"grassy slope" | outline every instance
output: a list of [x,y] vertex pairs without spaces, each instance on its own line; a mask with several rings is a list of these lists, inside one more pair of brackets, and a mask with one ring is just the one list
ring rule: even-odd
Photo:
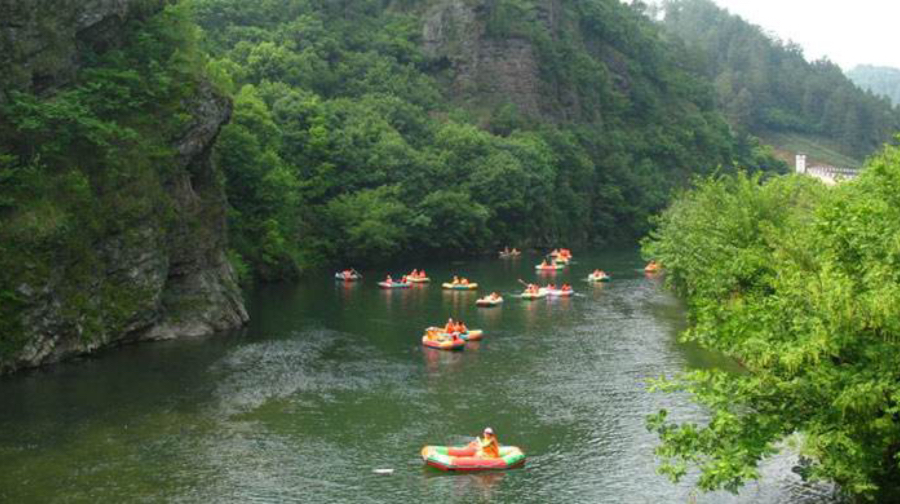
[[760,135],[764,142],[773,146],[777,156],[793,167],[795,163],[795,157],[797,153],[802,152],[808,155],[808,164],[813,165],[821,164],[847,168],[858,168],[862,166],[862,161],[848,156],[842,153],[827,139],[810,135],[795,133],[769,132]]

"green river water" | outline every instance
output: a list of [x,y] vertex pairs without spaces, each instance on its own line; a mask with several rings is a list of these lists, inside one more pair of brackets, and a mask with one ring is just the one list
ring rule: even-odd
[[[249,296],[252,323],[242,331],[207,338],[138,345],[104,352],[96,357],[0,379],[0,502],[471,502],[546,503],[611,502],[634,503],[685,502],[693,499],[690,482],[674,485],[655,473],[655,436],[646,430],[644,416],[665,406],[675,418],[703,421],[703,412],[683,396],[647,393],[645,379],[694,367],[730,366],[726,360],[676,341],[685,324],[683,307],[654,279],[644,277],[636,250],[576,255],[576,263],[551,279],[572,282],[579,294],[576,298],[527,302],[511,297],[520,290],[518,279],[535,279],[535,255],[512,261],[483,259],[426,267],[435,284],[386,293],[375,286],[386,271],[366,271],[363,283],[343,285],[325,274],[304,280],[302,285],[264,287]],[[446,474],[424,467],[418,453],[423,444],[465,444],[486,426],[493,427],[502,443],[520,446],[529,458],[524,469],[474,475]],[[791,471],[794,458],[783,454],[766,463],[763,483],[749,485],[739,496],[717,493],[697,496],[697,502],[818,502],[829,498],[828,490],[803,484]],[[422,328],[444,322],[450,315],[486,332],[484,341],[456,354],[421,348]],[[439,284],[456,272],[508,297],[502,308],[476,309],[476,294],[442,292]],[[613,274],[612,283],[594,286],[579,280],[596,266]],[[395,470],[391,476],[372,473],[382,467]]]

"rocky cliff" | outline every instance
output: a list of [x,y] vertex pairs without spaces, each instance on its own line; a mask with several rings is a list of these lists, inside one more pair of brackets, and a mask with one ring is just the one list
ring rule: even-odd
[[118,43],[122,25],[130,18],[147,14],[161,8],[163,1],[127,0],[0,0],[0,67],[4,70],[0,76],[0,89],[30,89],[41,91],[61,86],[72,80],[79,66],[80,56],[86,48],[102,50]]
[[487,8],[482,4],[473,4],[458,0],[453,0],[436,4],[426,16],[423,31],[424,51],[431,57],[446,58],[453,70],[452,90],[457,97],[481,96],[487,101],[500,101],[506,98],[522,111],[534,115],[541,113],[540,86],[537,57],[532,42],[521,35],[494,39],[488,36],[485,15]]
[[[202,335],[243,325],[249,319],[233,271],[226,258],[226,203],[220,175],[209,156],[221,126],[229,120],[232,104],[201,81],[174,104],[165,105],[183,117],[179,131],[166,138],[167,156],[144,175],[129,177],[141,180],[141,186],[122,187],[120,193],[95,186],[93,200],[112,208],[125,207],[115,199],[127,199],[140,192],[146,200],[127,215],[111,216],[104,225],[83,232],[91,236],[84,247],[71,251],[73,240],[58,240],[64,245],[48,246],[39,242],[21,256],[0,279],[8,283],[0,286],[0,317],[7,317],[0,326],[6,333],[0,335],[0,373],[41,365],[108,346],[128,342]],[[121,35],[124,25],[162,10],[165,2],[130,0],[40,0],[34,1],[0,0],[0,83],[4,92],[13,89],[49,97],[64,90],[79,71],[84,54],[96,55],[126,42]],[[0,223],[17,224],[36,211],[23,204],[21,209],[0,209]],[[88,173],[91,181],[104,178],[96,170]]]
[[[608,45],[586,36],[572,5],[566,6],[558,0],[525,1],[520,3],[504,1],[437,0],[430,2],[424,14],[422,38],[423,50],[430,57],[444,60],[450,71],[449,89],[457,100],[475,108],[488,108],[507,103],[515,106],[518,111],[529,116],[556,121],[594,121],[598,113],[582,103],[574,76],[565,73],[564,68],[578,52],[585,48],[614,67],[613,51]],[[603,82],[593,82],[599,88]]]

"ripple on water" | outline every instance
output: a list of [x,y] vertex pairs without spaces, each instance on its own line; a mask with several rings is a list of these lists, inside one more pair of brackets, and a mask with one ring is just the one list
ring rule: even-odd
[[[384,293],[364,282],[351,288],[323,289],[331,278],[294,287],[274,287],[258,292],[253,324],[239,337],[211,338],[202,345],[182,342],[134,347],[70,375],[34,375],[32,380],[0,385],[0,426],[0,497],[19,496],[18,501],[87,500],[104,501],[263,502],[656,503],[689,501],[692,479],[673,486],[655,472],[656,437],[645,429],[644,416],[665,407],[675,419],[703,422],[706,414],[683,395],[651,394],[646,389],[646,378],[673,374],[691,366],[728,365],[719,357],[676,343],[675,334],[685,326],[680,302],[633,269],[638,257],[630,253],[597,254],[556,277],[559,282],[582,277],[594,263],[611,271],[616,281],[603,286],[577,287],[582,297],[528,303],[510,296],[502,308],[476,311],[471,295],[449,295],[432,286],[409,292]],[[424,468],[418,454],[422,444],[464,444],[486,424],[495,427],[504,442],[522,446],[529,458],[524,470],[484,475],[445,475]],[[829,500],[830,488],[803,484],[790,470],[796,462],[792,455],[775,456],[763,466],[764,483],[749,485],[738,497],[720,493],[697,496],[703,503],[808,503]],[[517,292],[519,278],[533,278],[533,260],[497,266],[496,260],[472,261],[460,266],[433,265],[427,269],[437,279],[462,272],[501,292]],[[418,340],[422,327],[452,316],[488,329],[485,341],[457,354],[423,350]],[[372,474],[374,468],[395,469],[391,477]],[[44,394],[33,394],[30,385],[39,385]]]

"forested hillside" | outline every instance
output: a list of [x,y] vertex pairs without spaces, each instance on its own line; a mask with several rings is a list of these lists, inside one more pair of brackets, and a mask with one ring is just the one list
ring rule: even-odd
[[900,105],[900,69],[889,67],[883,67],[867,65],[860,65],[847,72],[847,76],[860,87],[870,91],[877,95],[888,97],[895,106]]
[[799,133],[822,137],[829,143],[837,144],[844,154],[861,159],[875,152],[900,128],[900,110],[893,107],[887,99],[859,89],[846,77],[838,66],[827,60],[807,62],[799,45],[774,39],[760,28],[720,8],[709,0],[672,0],[664,3],[664,25],[669,32],[684,39],[690,47],[699,51],[709,79],[713,80],[719,105],[733,125],[759,135],[768,133]]
[[663,205],[671,189],[685,182],[692,173],[732,168],[736,162],[749,168],[785,169],[750,137],[735,138],[715,105],[713,90],[679,44],[669,44],[641,9],[613,0],[539,1],[525,0],[340,1],[312,0],[195,0],[195,10],[213,60],[210,66],[220,86],[235,94],[235,114],[216,147],[216,157],[226,173],[234,261],[263,279],[290,276],[306,265],[341,259],[358,263],[383,261],[401,254],[463,255],[506,244],[599,243],[636,236],[645,230],[647,217]]

